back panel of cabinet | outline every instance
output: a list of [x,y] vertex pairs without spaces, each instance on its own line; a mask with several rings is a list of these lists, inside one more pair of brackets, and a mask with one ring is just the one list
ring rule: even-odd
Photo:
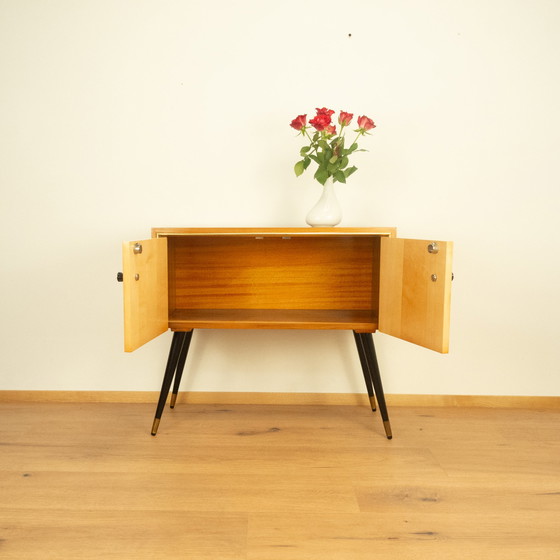
[[378,312],[380,238],[376,236],[275,237],[225,236],[168,236],[169,286],[169,310],[190,309],[320,309],[372,310]]

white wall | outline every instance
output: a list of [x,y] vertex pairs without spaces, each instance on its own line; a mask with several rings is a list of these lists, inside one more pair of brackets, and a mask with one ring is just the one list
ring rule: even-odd
[[[350,0],[346,1],[186,0],[0,0],[0,242],[1,276],[0,389],[158,390],[170,337],[168,333],[133,354],[122,353],[122,288],[114,278],[120,267],[120,241],[150,236],[151,226],[304,226],[304,216],[320,193],[310,175],[297,179],[291,170],[301,143],[287,124],[297,115],[323,105],[373,117],[378,126],[366,146],[370,151],[355,157],[359,170],[338,192],[345,211],[343,226],[398,226],[400,236],[455,240],[451,351],[446,357],[382,335],[376,336],[386,393],[560,395],[558,222],[559,196],[560,3],[555,0]],[[351,335],[344,332],[198,331],[182,388],[195,390],[363,392],[364,387]]]

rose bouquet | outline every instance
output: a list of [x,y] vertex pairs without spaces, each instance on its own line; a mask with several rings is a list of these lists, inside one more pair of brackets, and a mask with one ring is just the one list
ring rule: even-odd
[[[294,165],[296,176],[300,176],[314,160],[318,167],[313,177],[323,186],[331,176],[334,182],[346,183],[346,179],[358,169],[354,166],[349,166],[349,155],[359,151],[367,151],[358,148],[358,139],[362,136],[367,134],[376,126],[371,118],[364,116],[357,117],[358,128],[354,130],[357,135],[350,147],[345,147],[345,133],[353,118],[353,114],[341,111],[338,118],[339,131],[332,122],[333,110],[325,108],[317,108],[315,117],[309,120],[307,125],[307,115],[300,115],[291,122],[290,126],[297,130],[309,140],[309,144],[301,148],[299,155],[303,158]],[[314,131],[312,136],[309,131],[312,126]]]

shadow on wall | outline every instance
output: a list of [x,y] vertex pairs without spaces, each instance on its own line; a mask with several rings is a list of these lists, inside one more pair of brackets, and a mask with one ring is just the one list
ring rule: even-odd
[[[181,387],[181,391],[252,391],[325,392],[365,392],[359,361],[351,331],[244,330],[211,330],[199,329],[194,332]],[[325,380],[325,373],[334,371],[338,373]]]

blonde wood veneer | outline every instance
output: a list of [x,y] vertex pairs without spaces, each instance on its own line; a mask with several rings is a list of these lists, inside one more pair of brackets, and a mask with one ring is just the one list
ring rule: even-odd
[[124,242],[122,247],[123,265],[124,330],[125,334],[124,348],[127,353],[136,349],[168,329],[167,284],[167,239],[149,239],[141,241],[142,252],[135,252],[135,242]]
[[452,271],[451,267],[453,247],[453,242],[437,242],[438,248],[437,252],[428,252],[429,240],[397,239],[381,239],[379,330],[384,333],[442,353],[447,353],[449,349],[449,329]]

